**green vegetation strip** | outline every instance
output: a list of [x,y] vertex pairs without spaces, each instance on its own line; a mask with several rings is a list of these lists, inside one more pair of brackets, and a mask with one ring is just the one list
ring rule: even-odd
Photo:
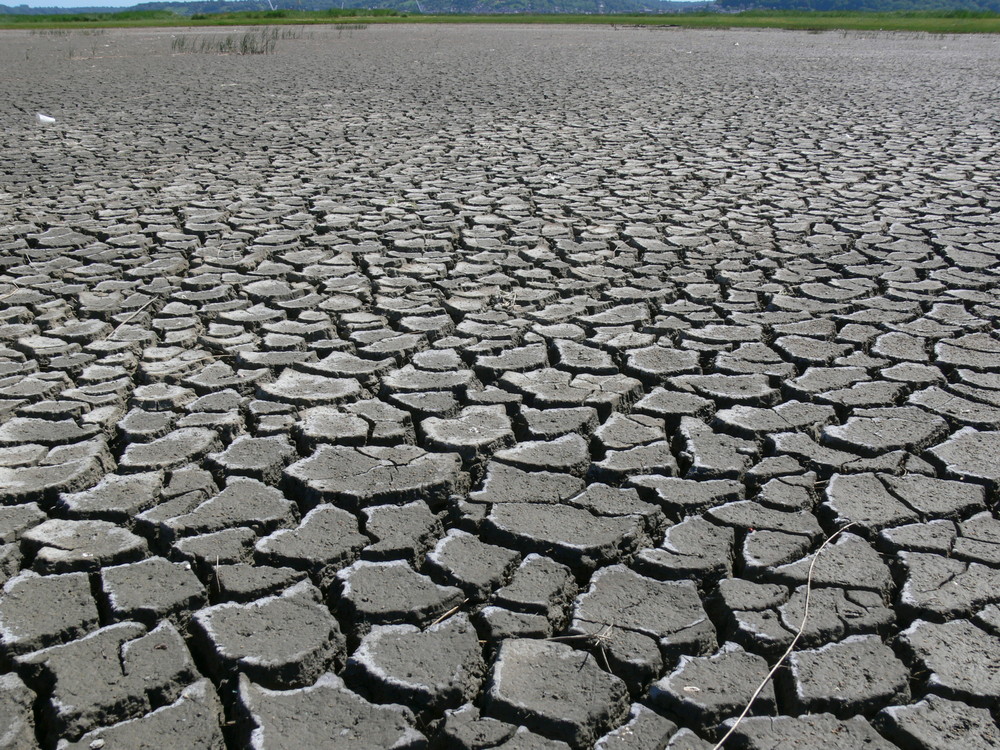
[[284,24],[435,23],[552,24],[592,24],[632,26],[702,28],[773,28],[818,31],[837,30],[925,32],[934,34],[953,33],[1000,34],[1000,14],[961,11],[873,13],[865,12],[820,12],[754,11],[732,14],[706,12],[657,15],[541,15],[519,14],[484,15],[421,15],[388,10],[350,9],[333,9],[326,11],[302,11],[286,10],[181,16],[165,11],[125,11],[121,12],[38,15],[0,15],[0,29],[67,29],[100,28],[269,25]]

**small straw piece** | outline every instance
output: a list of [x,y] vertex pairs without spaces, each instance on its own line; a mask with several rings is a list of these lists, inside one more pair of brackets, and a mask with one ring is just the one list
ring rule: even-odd
[[447,619],[459,611],[469,600],[468,597],[459,604],[444,613],[430,624],[428,627],[434,626]]

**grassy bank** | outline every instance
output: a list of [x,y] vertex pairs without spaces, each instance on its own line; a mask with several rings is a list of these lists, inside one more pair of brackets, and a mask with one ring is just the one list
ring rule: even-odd
[[634,26],[700,28],[772,28],[820,31],[829,30],[873,30],[942,33],[1000,33],[1000,14],[957,12],[904,12],[888,13],[826,12],[822,13],[753,11],[735,14],[703,13],[654,15],[424,15],[385,10],[351,9],[334,9],[320,12],[285,10],[180,16],[164,11],[123,12],[35,15],[0,15],[0,29],[64,29],[146,27],[234,26],[291,24],[424,23],[591,24]]

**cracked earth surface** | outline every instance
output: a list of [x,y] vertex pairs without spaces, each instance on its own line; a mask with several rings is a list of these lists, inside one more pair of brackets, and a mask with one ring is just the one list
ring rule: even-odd
[[[996,38],[491,26],[411,26],[308,30],[265,57],[170,55],[170,31],[112,31],[84,40],[2,31],[3,91],[19,108],[0,111],[0,741],[10,748],[287,747],[706,749],[717,743],[801,627],[812,563],[810,614],[796,648],[725,745],[754,750],[792,747],[983,750],[1000,746],[995,710],[1000,698],[1000,223]],[[31,122],[36,109],[57,119],[45,128]]]

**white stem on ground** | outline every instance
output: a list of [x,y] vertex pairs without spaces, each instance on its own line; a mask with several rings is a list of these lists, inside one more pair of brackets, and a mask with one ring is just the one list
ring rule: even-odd
[[711,750],[722,750],[724,744],[733,733],[749,712],[754,702],[784,662],[792,652],[804,632],[809,614],[812,582],[814,568],[824,548],[846,530],[857,523],[853,522],[847,524],[828,537],[817,550],[808,569],[803,616],[799,627],[791,643],[766,676],[751,696],[742,712],[720,741]]

